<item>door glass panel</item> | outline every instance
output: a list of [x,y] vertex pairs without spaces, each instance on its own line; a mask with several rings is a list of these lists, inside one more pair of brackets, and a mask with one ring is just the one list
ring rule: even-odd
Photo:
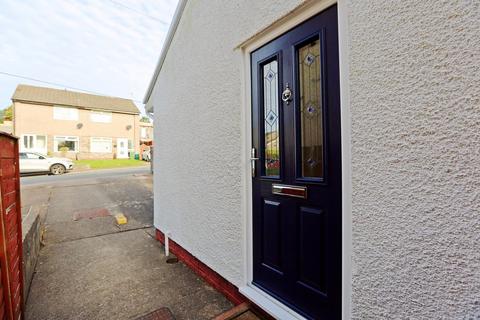
[[318,178],[323,177],[323,155],[324,151],[323,142],[322,96],[321,87],[321,71],[320,48],[320,42],[318,39],[298,49],[298,60],[300,99],[300,113],[301,131],[300,135],[301,151],[301,177]]
[[264,171],[266,176],[278,176],[280,167],[280,139],[279,134],[278,83],[278,62],[275,60],[268,63],[263,66],[263,89],[264,111],[264,158],[265,156]]

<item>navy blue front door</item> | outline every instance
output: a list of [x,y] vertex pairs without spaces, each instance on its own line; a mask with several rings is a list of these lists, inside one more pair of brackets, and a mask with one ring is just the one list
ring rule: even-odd
[[317,319],[339,319],[341,315],[341,247],[342,222],[341,213],[341,154],[337,11],[337,7],[333,6],[269,43],[251,54],[252,88],[252,158],[255,165],[252,171],[253,195],[253,284],[260,288],[308,318]]

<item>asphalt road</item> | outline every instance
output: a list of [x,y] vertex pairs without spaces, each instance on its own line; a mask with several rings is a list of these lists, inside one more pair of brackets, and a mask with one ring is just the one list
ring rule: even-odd
[[62,183],[75,182],[81,182],[81,180],[95,179],[102,178],[112,178],[123,177],[131,175],[140,174],[147,174],[151,171],[149,166],[140,166],[142,167],[137,167],[113,169],[96,170],[81,172],[71,172],[61,175],[54,176],[45,174],[39,175],[26,176],[22,176],[20,180],[21,184],[21,187],[35,185],[35,186],[42,185],[48,185]]

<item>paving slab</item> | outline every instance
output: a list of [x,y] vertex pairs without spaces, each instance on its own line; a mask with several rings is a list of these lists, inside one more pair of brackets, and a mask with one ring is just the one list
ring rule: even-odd
[[[87,181],[77,185],[59,186],[50,187],[50,193],[47,216],[45,224],[45,234],[44,239],[45,243],[54,243],[119,232],[152,226],[153,216],[153,198],[150,183],[142,177],[135,176],[124,179],[116,179],[112,181],[101,180]],[[127,224],[119,226],[113,217],[117,214],[124,214],[128,220]],[[109,215],[102,214],[95,217],[79,219],[79,216],[87,216],[93,212],[105,212]]]
[[125,210],[134,215],[142,216],[144,222],[151,222],[151,211],[145,210],[153,204],[153,196],[151,190],[145,186],[140,178],[135,177],[127,179],[118,179],[114,181],[107,182],[95,181],[74,185],[54,187],[51,188],[51,195],[49,199],[49,209],[47,219],[47,223],[52,223],[62,221],[71,221],[75,211],[97,208],[108,208],[111,210]]
[[[43,247],[40,251],[26,306],[26,319],[134,319],[165,307],[171,311],[176,319],[210,319],[230,308],[232,304],[222,295],[207,284],[182,263],[166,264],[163,247],[155,238],[155,231],[152,227],[153,213],[152,175],[121,174],[115,170],[115,176],[109,177],[105,173],[100,177],[85,178],[91,174],[78,174],[63,178],[49,177],[48,181],[55,181],[50,185],[30,185],[22,189],[22,195],[29,197],[31,206],[41,205],[45,210]],[[127,224],[117,225],[114,216],[122,212],[127,218]],[[43,181],[35,176],[36,181]]]
[[163,307],[168,307],[177,319],[210,319],[230,308],[232,304],[222,295],[208,285],[181,262],[167,265],[161,244],[149,235],[152,231],[142,229],[52,244],[42,249],[34,278],[32,282],[26,313],[27,319],[132,319]]

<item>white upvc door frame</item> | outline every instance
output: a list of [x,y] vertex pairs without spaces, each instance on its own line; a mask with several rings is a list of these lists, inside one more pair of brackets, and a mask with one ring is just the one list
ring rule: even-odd
[[[128,157],[128,150],[129,152],[128,143],[129,138],[117,138],[116,153],[117,160],[118,159],[127,159]],[[120,148],[121,141],[122,142],[124,142],[124,146],[125,146],[123,151],[125,152],[125,155],[122,155],[123,152],[122,151]]]
[[351,149],[349,80],[349,71],[348,58],[349,54],[348,39],[348,16],[346,0],[311,0],[302,5],[251,38],[240,44],[236,49],[241,51],[243,64],[242,81],[242,157],[241,161],[243,170],[242,178],[243,190],[242,201],[244,249],[244,280],[239,291],[277,319],[303,319],[303,317],[273,297],[252,285],[253,275],[252,187],[250,160],[250,151],[252,147],[251,122],[251,85],[250,54],[257,49],[334,4],[337,4],[338,14],[339,49],[340,81],[341,111],[342,189],[342,319],[351,319],[351,283],[352,277],[351,254],[352,231],[351,216],[352,183],[351,166]]

